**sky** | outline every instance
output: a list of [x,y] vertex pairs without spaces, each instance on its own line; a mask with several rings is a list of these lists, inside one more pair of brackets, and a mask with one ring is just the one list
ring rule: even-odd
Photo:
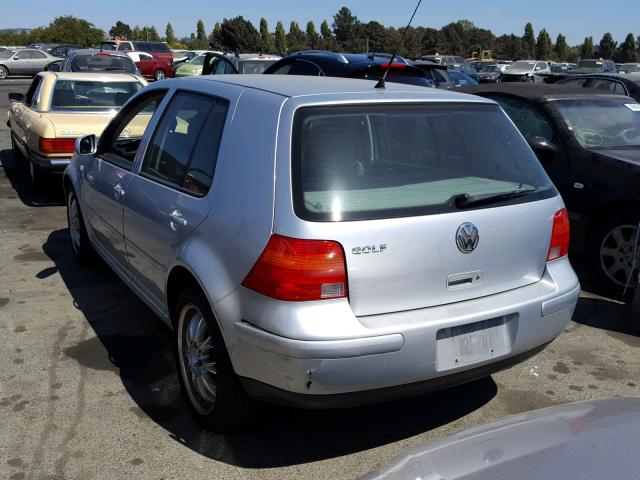
[[[167,22],[171,22],[178,37],[187,36],[194,31],[197,20],[202,19],[208,32],[212,30],[215,22],[241,15],[258,26],[261,17],[266,17],[272,32],[278,19],[283,22],[287,31],[290,21],[297,21],[303,29],[309,20],[315,21],[318,32],[320,23],[325,19],[331,24],[331,18],[342,6],[346,6],[363,22],[375,20],[387,26],[405,26],[418,0],[179,0],[126,0],[2,0],[0,10],[0,28],[31,28],[48,24],[55,16],[70,15],[85,19],[106,31],[119,19],[132,26],[154,25],[163,36]],[[557,33],[564,33],[571,45],[581,44],[585,36],[593,36],[596,44],[607,30],[621,43],[630,31],[637,37],[640,33],[640,0],[618,0],[615,8],[607,2],[600,0],[423,0],[412,25],[437,28],[459,19],[468,19],[479,27],[491,29],[494,34],[512,33],[522,35],[526,22],[531,21],[536,32],[545,27],[555,41]]]

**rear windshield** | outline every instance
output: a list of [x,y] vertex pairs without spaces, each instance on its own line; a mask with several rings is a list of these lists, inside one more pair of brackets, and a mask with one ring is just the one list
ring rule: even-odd
[[168,47],[165,43],[157,42],[133,42],[134,46],[136,50],[156,52],[166,52],[170,53],[170,49]]
[[138,73],[136,66],[129,57],[110,55],[109,54],[103,55],[97,54],[99,55],[78,55],[73,58],[70,68],[74,72],[97,71],[105,71],[122,72],[134,74]]
[[367,106],[309,107],[299,110],[295,115],[292,151],[292,169],[295,213],[301,218],[314,221],[342,221],[400,217],[449,212],[456,209],[452,198],[461,194],[475,195],[496,194],[526,189],[528,193],[515,199],[505,200],[499,204],[519,203],[554,196],[555,191],[547,176],[525,141],[498,106],[474,104],[382,105]]
[[104,111],[117,110],[134,94],[143,87],[139,82],[117,82],[66,80],[57,80],[52,93],[51,110],[58,111]]
[[263,60],[247,60],[238,62],[238,67],[239,73],[244,74],[261,74],[270,66],[275,62],[275,60],[271,61]]

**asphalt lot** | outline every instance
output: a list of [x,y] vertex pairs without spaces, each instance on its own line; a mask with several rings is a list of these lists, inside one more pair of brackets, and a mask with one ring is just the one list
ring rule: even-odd
[[182,399],[175,374],[170,332],[104,265],[89,269],[76,266],[68,246],[64,200],[57,188],[43,194],[32,192],[26,166],[11,155],[9,134],[5,124],[8,91],[27,91],[29,80],[0,81],[0,257],[0,363],[0,477],[15,480],[33,478],[81,479],[166,478],[352,479],[382,465],[407,447],[511,414],[567,402],[620,395],[640,395],[640,337],[631,333],[626,306],[587,293],[580,301],[574,319],[562,335],[542,353],[520,365],[483,380],[435,394],[373,406],[345,410],[307,411],[268,407],[258,423],[249,430],[221,437],[201,430],[191,418]]

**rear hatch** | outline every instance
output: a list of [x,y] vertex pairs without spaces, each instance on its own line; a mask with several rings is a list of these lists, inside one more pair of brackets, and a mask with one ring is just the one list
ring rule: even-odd
[[[305,222],[309,238],[338,241],[344,248],[350,306],[356,315],[371,315],[429,307],[481,297],[516,288],[539,281],[545,269],[554,215],[558,206],[556,191],[524,140],[498,107],[491,104],[465,103],[428,103],[417,105],[378,104],[361,106],[310,107],[298,110],[294,122],[292,157],[293,200],[295,214]],[[276,222],[277,233],[294,236],[301,231],[283,228]]]

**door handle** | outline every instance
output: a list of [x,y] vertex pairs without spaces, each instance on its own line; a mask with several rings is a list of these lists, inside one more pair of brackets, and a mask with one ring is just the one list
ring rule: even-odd
[[124,197],[126,193],[125,191],[120,184],[116,184],[113,189],[117,196],[122,197]]
[[187,225],[187,220],[183,217],[181,212],[179,210],[175,209],[168,215],[172,224],[178,224],[183,227]]

